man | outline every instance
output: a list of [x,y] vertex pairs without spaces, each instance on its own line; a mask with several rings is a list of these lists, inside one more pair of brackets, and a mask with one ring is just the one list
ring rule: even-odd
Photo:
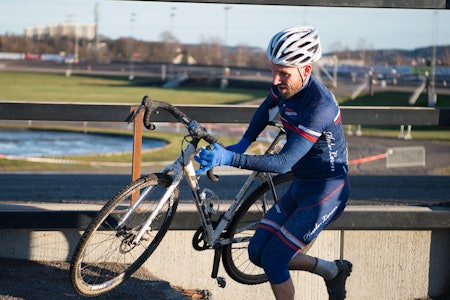
[[[225,149],[215,143],[213,150],[202,150],[196,159],[201,164],[198,174],[218,165],[226,165],[253,170],[282,173],[292,170],[296,177],[288,191],[277,204],[272,207],[261,221],[249,245],[249,256],[253,263],[262,267],[267,275],[276,299],[281,300],[294,299],[295,289],[288,270],[302,270],[311,272],[324,278],[330,299],[344,299],[346,295],[345,283],[352,270],[352,264],[345,260],[328,261],[303,254],[302,249],[316,238],[320,231],[339,216],[347,205],[349,194],[346,142],[343,132],[339,107],[332,93],[312,75],[312,63],[321,58],[321,49],[319,37],[316,29],[304,26],[291,28],[281,31],[272,38],[267,49],[267,56],[270,62],[273,78],[273,85],[270,93],[255,112],[248,128],[239,143],[230,146]],[[278,154],[252,155],[243,154],[251,143],[255,140],[265,127],[270,115],[269,110],[278,107],[282,123],[286,131],[286,143]]]

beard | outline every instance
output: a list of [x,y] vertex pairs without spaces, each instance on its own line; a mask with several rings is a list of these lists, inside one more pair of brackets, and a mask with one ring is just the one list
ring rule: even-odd
[[302,89],[303,85],[300,83],[295,85],[281,84],[277,85],[277,88],[280,95],[282,97],[285,99],[288,99],[292,97],[296,94]]

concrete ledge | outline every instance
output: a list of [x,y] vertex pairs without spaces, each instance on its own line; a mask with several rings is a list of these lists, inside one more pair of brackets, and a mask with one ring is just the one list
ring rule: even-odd
[[[348,206],[340,218],[328,226],[327,230],[421,230],[450,229],[450,208],[446,207],[391,206],[369,205]],[[85,229],[91,219],[101,207],[101,205],[87,204],[59,204],[42,203],[38,204],[0,204],[0,229],[34,229],[38,230],[79,229]],[[180,203],[174,220],[171,226],[171,230],[195,230],[200,225],[195,205]]]
[[[395,300],[400,299],[449,299],[450,293],[448,286],[450,273],[450,208],[442,208],[390,206],[349,206],[338,220],[332,224],[321,234],[309,253],[314,256],[332,260],[342,257],[353,262],[354,269],[347,283],[349,299],[360,299],[364,300],[381,299]],[[101,205],[81,204],[0,204],[0,256],[41,261],[69,261],[82,231]],[[271,300],[273,297],[268,284],[253,286],[239,284],[230,279],[221,265],[219,275],[227,278],[227,288],[221,290],[210,277],[213,255],[212,251],[195,251],[191,243],[195,229],[199,226],[197,216],[193,205],[181,203],[171,228],[156,251],[145,264],[146,268],[156,276],[168,281],[172,284],[189,288],[208,288],[213,294],[215,299],[250,299]],[[327,294],[322,279],[307,272],[292,272],[292,277],[302,299],[325,300]]]

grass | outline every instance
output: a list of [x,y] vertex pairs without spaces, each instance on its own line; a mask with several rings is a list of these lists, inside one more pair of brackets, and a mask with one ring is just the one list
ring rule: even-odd
[[[0,101],[67,102],[114,103],[139,103],[143,95],[148,95],[154,99],[166,101],[175,104],[232,104],[241,103],[265,97],[268,91],[264,90],[228,89],[224,91],[217,88],[189,88],[165,89],[154,86],[156,82],[149,79],[139,78],[131,82],[125,77],[103,77],[73,76],[67,77],[63,75],[10,72],[0,72]],[[168,146],[161,149],[143,152],[142,161],[155,162],[173,160],[179,153],[184,135],[157,131],[144,131],[144,137],[149,137],[162,139],[168,142]],[[338,99],[342,106],[409,106],[408,102],[410,94],[397,92],[379,92],[373,97],[363,95],[354,100],[344,97]],[[16,171],[20,170],[37,171],[58,171],[94,168],[88,165],[65,165],[4,160],[0,160],[0,171]],[[413,127],[414,138],[434,139],[450,143],[450,128],[438,127]],[[63,158],[89,162],[93,161],[104,162],[131,162],[131,153],[120,154],[69,156]],[[58,126],[40,126],[38,129],[67,130],[122,134],[133,134],[128,130],[123,130],[99,128],[82,128]],[[386,127],[372,126],[363,128],[364,134],[369,135],[397,136],[399,132],[399,127]],[[443,107],[450,107],[450,96],[439,95],[437,105]],[[417,101],[416,106],[426,106],[426,98],[423,94]],[[232,144],[236,140],[224,137],[221,141],[225,144]]]
[[133,81],[120,77],[101,77],[73,76],[67,77],[63,75],[8,72],[0,72],[0,100],[46,102],[80,102],[103,103],[139,103],[144,95],[149,95],[152,99],[162,100],[174,104],[232,104],[249,101],[266,96],[267,92],[259,90],[231,89],[223,90],[217,88],[190,88],[168,89],[148,86],[155,83],[148,79],[137,79]]

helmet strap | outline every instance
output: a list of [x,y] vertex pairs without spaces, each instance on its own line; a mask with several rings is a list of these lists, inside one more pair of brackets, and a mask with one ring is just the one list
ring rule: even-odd
[[300,66],[302,67],[297,67],[297,69],[302,80],[302,88],[303,88],[309,79],[310,75],[309,75],[305,77],[302,74],[301,69],[306,66]]

